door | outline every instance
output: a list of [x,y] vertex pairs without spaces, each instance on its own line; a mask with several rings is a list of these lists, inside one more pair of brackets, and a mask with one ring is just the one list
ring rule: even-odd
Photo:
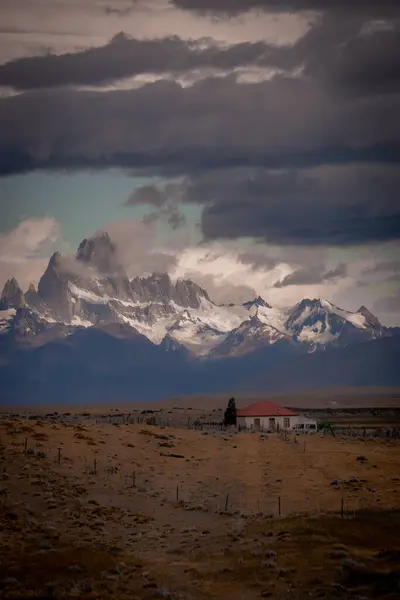
[[275,431],[275,418],[269,418],[269,430],[274,431]]
[[283,423],[284,429],[289,429],[290,427],[290,418],[286,417],[284,419],[284,425]]
[[254,421],[254,426],[255,430],[259,431],[260,429],[260,418],[255,418]]

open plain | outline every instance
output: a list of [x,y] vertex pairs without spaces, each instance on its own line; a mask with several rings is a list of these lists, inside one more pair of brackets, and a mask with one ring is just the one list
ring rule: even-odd
[[205,431],[96,421],[62,422],[48,419],[36,420],[4,416],[0,424],[0,592],[2,598],[129,598],[224,599],[283,598],[400,598],[400,442],[377,439],[360,440],[316,434],[299,437],[228,432],[212,427]]

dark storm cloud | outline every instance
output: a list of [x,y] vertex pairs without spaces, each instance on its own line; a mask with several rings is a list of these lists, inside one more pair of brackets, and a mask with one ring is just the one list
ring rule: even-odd
[[166,200],[164,191],[160,189],[154,185],[147,185],[136,189],[127,200],[126,203],[125,201],[126,206],[135,206],[143,204],[147,204],[156,207],[160,207],[164,204]]
[[131,195],[125,203],[125,206],[149,205],[156,209],[146,215],[143,219],[144,223],[149,224],[161,220],[169,224],[173,229],[177,229],[185,224],[186,220],[184,216],[179,210],[178,205],[183,199],[184,186],[174,183],[170,183],[160,187],[153,185],[147,185],[137,188]]
[[[0,175],[38,169],[65,169],[121,167],[133,172],[191,174],[186,185],[160,189],[161,196],[147,190],[147,203],[160,209],[183,202],[203,204],[202,230],[206,239],[249,236],[283,244],[351,244],[399,238],[400,224],[397,190],[400,182],[393,165],[400,160],[399,98],[397,94],[350,95],[347,89],[330,87],[314,78],[277,77],[269,81],[244,85],[232,77],[209,78],[185,88],[171,81],[159,81],[134,90],[96,93],[70,90],[45,90],[26,93],[0,100]],[[311,167],[329,165],[344,165],[334,177],[313,173]],[[372,167],[351,167],[357,163],[370,163]],[[134,194],[128,204],[139,203]]]
[[148,214],[143,217],[143,223],[148,224],[154,223],[158,221],[162,221],[168,223],[174,231],[186,224],[186,219],[184,215],[180,212],[177,206],[171,205],[167,205],[157,212],[152,212]]
[[397,190],[400,183],[400,174],[397,169],[381,166],[369,168],[358,166],[300,171],[271,172],[264,169],[241,169],[216,171],[192,178],[186,192],[187,201],[205,204],[202,216],[202,231],[206,239],[249,237],[254,237],[272,244],[305,245],[349,245],[396,239],[400,238],[400,209],[397,197]]
[[276,69],[289,73],[301,68],[304,76],[324,83],[334,92],[338,89],[349,92],[367,95],[389,92],[394,93],[400,91],[400,7],[398,18],[386,20],[378,24],[366,15],[339,14],[327,12],[318,19],[304,36],[291,46],[278,46],[262,42],[246,42],[223,48],[218,46],[211,40],[186,41],[176,37],[148,40],[130,39],[122,33],[116,36],[105,46],[62,55],[49,54],[17,59],[0,66],[0,85],[22,90],[79,85],[97,85],[111,83],[122,78],[148,73],[188,73],[198,68],[228,72],[236,68],[255,67]]
[[399,101],[396,95],[377,95],[370,98],[352,98],[340,93],[333,93],[318,83],[301,79],[279,78],[257,84],[239,85],[233,77],[203,80],[190,87],[184,88],[174,82],[158,81],[135,90],[106,92],[38,91],[0,99],[0,175],[36,169],[89,168],[121,167],[136,170],[150,168],[179,170],[183,173],[197,169],[214,169],[219,167],[260,166],[272,168],[299,167],[360,161],[394,162],[400,159],[400,140]]
[[352,0],[350,3],[349,0],[171,0],[171,3],[178,8],[186,10],[191,10],[202,13],[207,12],[211,13],[234,14],[247,12],[253,9],[260,9],[268,11],[285,12],[291,12],[308,10],[315,11],[341,9],[346,9],[352,11],[361,11],[382,13],[382,11],[393,10],[398,10],[398,0]]
[[16,59],[0,66],[0,86],[6,86],[21,90],[72,85],[98,85],[112,82],[119,79],[146,73],[180,73],[199,68],[210,68],[218,70],[230,70],[238,66],[271,64],[278,61],[268,56],[274,52],[274,47],[262,42],[237,44],[226,48],[220,48],[211,40],[207,40],[208,47],[204,47],[204,40],[190,43],[177,37],[149,40],[130,39],[122,33],[116,36],[105,46],[87,49],[80,52],[59,55],[51,54]]
[[251,251],[247,251],[238,254],[238,261],[246,265],[250,265],[254,271],[263,270],[269,271],[275,268],[280,261],[279,259],[267,256],[263,253]]
[[337,19],[328,14],[321,22],[314,27],[293,47],[285,52],[288,64],[295,64],[295,60],[304,65],[304,74],[325,82],[335,87],[362,94],[372,94],[382,92],[398,92],[400,88],[400,19],[389,22],[385,25],[374,29],[372,25],[358,19]]
[[[302,170],[287,170],[275,171],[259,168],[240,168],[216,170],[190,176],[181,185],[181,192],[168,200],[175,206],[183,202],[204,205],[201,226],[205,239],[234,239],[242,237],[252,237],[270,244],[305,245],[351,245],[398,239],[400,235],[400,209],[397,198],[397,191],[400,184],[400,172],[394,166],[374,165],[358,165]],[[335,269],[328,271],[321,266],[299,270],[280,283],[277,287],[303,283],[316,283],[345,275],[345,265],[341,264]],[[273,269],[276,265],[276,259],[254,252],[244,252],[237,259],[256,268]],[[166,194],[161,213],[168,207]],[[145,198],[146,194],[138,191],[139,198]]]
[[169,182],[169,183],[157,185],[151,184],[139,187],[130,196],[125,203],[126,206],[149,205],[157,208],[161,208],[170,205],[175,205],[180,202],[184,201],[185,185],[181,182]]
[[334,268],[328,270],[322,265],[316,265],[311,267],[307,267],[299,269],[287,276],[282,281],[275,283],[274,288],[281,288],[293,285],[312,285],[324,283],[340,278],[345,277],[347,273],[347,267],[343,262]]
[[103,10],[106,15],[112,16],[123,17],[127,17],[129,16],[135,11],[137,2],[133,2],[133,5],[130,7],[123,7],[125,8],[119,7],[121,8],[110,6],[106,6]]

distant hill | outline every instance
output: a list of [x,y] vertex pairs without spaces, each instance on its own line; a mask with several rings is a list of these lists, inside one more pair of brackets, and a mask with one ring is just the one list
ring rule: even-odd
[[341,386],[400,386],[400,336],[390,338],[386,338],[339,348],[331,348],[321,352],[298,356],[278,365],[272,370],[267,371],[255,379],[248,380],[242,386],[249,390],[273,390],[282,391],[312,389]]

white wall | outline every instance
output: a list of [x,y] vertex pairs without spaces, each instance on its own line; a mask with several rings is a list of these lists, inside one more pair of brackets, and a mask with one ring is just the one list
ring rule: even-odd
[[[316,421],[308,418],[302,415],[294,416],[287,417],[281,416],[274,417],[275,421],[275,429],[279,425],[280,431],[285,429],[284,423],[284,419],[288,418],[290,423],[287,429],[291,429],[300,425],[303,425],[302,429],[308,429],[309,424],[316,425]],[[258,417],[245,417],[237,416],[237,427],[240,427],[250,429],[254,429],[254,419]],[[269,430],[269,417],[259,417],[260,421],[260,429]]]
[[[298,421],[299,416],[282,417],[284,416],[273,417],[275,420],[275,427],[279,426],[280,429],[285,429],[284,423],[284,419],[287,418],[289,419],[289,425],[288,429],[292,429],[296,425]],[[237,425],[249,429],[254,428],[254,419],[258,417],[242,417],[238,416],[237,419]],[[260,421],[260,428],[267,430],[269,429],[269,417],[259,417]]]

